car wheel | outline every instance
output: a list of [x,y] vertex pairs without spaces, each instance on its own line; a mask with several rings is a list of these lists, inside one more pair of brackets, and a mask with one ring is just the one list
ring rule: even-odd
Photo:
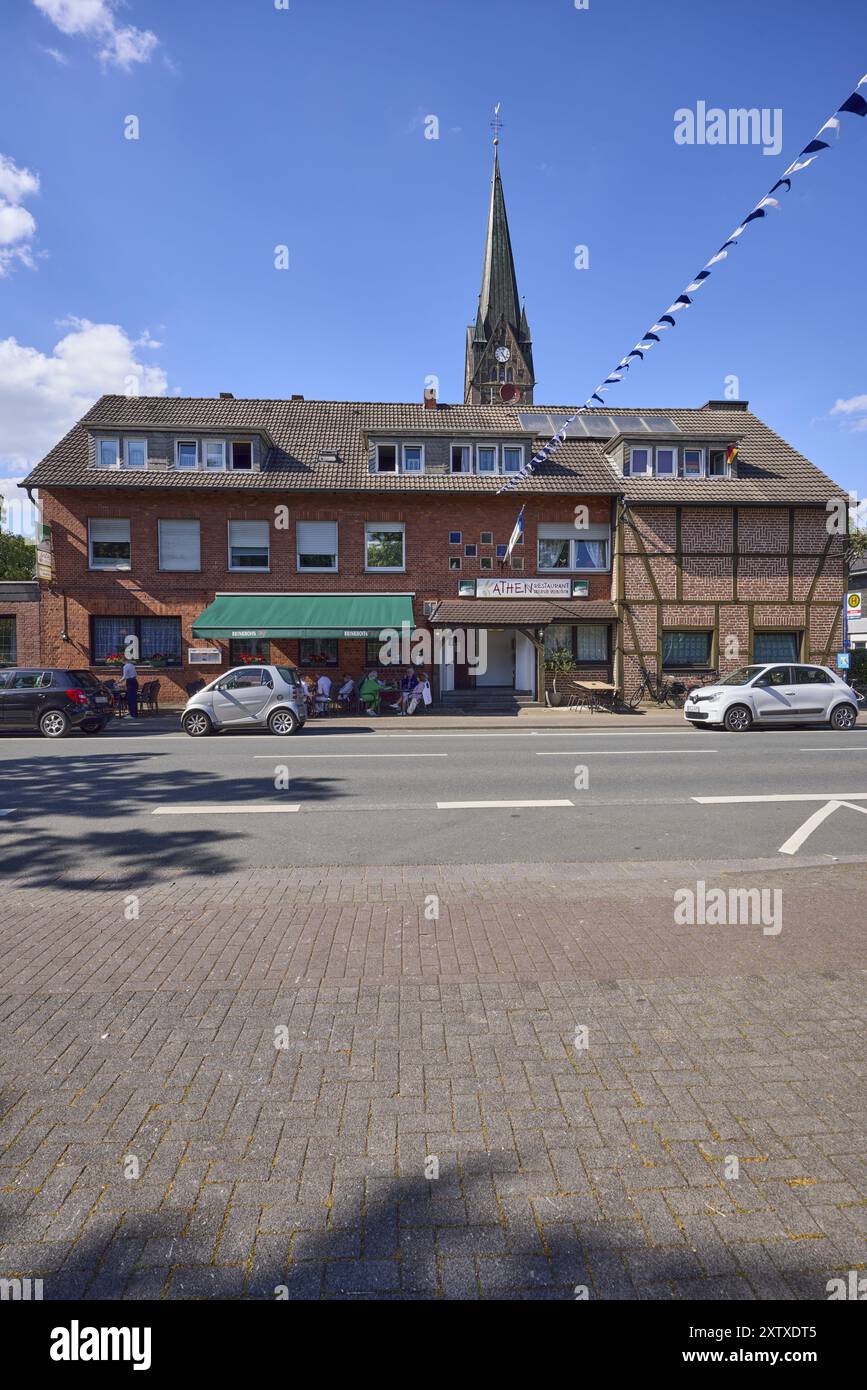
[[829,722],[831,727],[836,730],[848,730],[854,728],[857,718],[857,710],[848,701],[839,705],[832,711]]
[[209,717],[205,712],[196,710],[184,715],[182,722],[183,730],[191,737],[207,736],[213,732],[213,726]]
[[753,717],[750,711],[745,705],[737,704],[727,710],[723,721],[726,729],[731,732],[747,732],[753,724]]
[[295,734],[300,726],[300,722],[294,712],[286,707],[274,711],[270,716],[268,722],[269,731],[273,734],[281,736],[287,736]]
[[93,735],[100,733],[107,726],[108,720],[96,719],[94,720],[85,720],[79,727],[84,734]]
[[50,710],[43,714],[39,722],[40,732],[47,738],[63,738],[69,734],[71,727],[70,720],[62,710]]

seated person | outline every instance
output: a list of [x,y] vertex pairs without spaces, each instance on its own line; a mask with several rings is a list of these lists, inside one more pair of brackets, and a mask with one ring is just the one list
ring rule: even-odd
[[316,713],[321,715],[326,713],[331,699],[332,682],[330,677],[325,672],[319,676],[316,687],[315,704]]
[[382,685],[375,672],[371,671],[364,677],[359,688],[359,697],[362,704],[367,707],[369,713],[377,716],[380,712],[380,705]]
[[407,711],[409,715],[413,714],[420,703],[427,705],[433,702],[428,678],[425,672],[420,670],[415,677]]
[[353,678],[344,673],[343,682],[338,691],[337,699],[343,705],[348,707],[356,694],[356,684]]
[[415,675],[411,668],[408,668],[400,681],[399,694],[396,701],[390,705],[390,708],[401,713],[405,713],[414,687],[416,682]]

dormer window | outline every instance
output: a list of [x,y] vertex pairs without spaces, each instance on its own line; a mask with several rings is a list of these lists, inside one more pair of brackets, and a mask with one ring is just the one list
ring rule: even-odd
[[703,476],[704,470],[704,451],[699,448],[686,448],[683,452],[683,478],[698,477]]
[[232,469],[249,471],[252,470],[252,443],[249,441],[234,441],[231,446],[232,458]]
[[224,440],[205,440],[203,446],[203,467],[205,471],[224,471],[226,466],[226,445]]
[[124,467],[132,469],[144,469],[147,465],[148,452],[146,439],[130,439],[125,440],[124,459]]
[[102,438],[97,440],[97,467],[114,468],[119,465],[119,440]]
[[707,475],[715,477],[726,477],[728,472],[726,458],[726,451],[723,449],[710,449],[708,454]]
[[467,474],[471,472],[471,466],[472,450],[470,444],[455,444],[451,446],[450,459],[450,470],[452,474]]
[[198,465],[198,448],[196,440],[177,440],[176,445],[176,465],[179,470],[196,469]]
[[393,444],[377,444],[375,448],[376,452],[376,470],[381,473],[394,473],[398,472],[397,461],[397,447]]
[[629,452],[630,471],[633,476],[648,475],[652,473],[652,450],[648,447],[632,447]]
[[404,473],[422,473],[424,470],[424,447],[421,445],[403,445],[403,469]]
[[479,445],[477,448],[477,472],[481,475],[497,473],[497,459],[498,451],[496,445]]
[[660,477],[677,477],[677,449],[672,447],[656,447],[656,475]]

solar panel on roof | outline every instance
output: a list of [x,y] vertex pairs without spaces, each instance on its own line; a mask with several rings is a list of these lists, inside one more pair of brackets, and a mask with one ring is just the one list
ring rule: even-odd
[[672,419],[668,417],[650,416],[645,416],[644,419],[649,430],[654,433],[677,434],[682,432]]

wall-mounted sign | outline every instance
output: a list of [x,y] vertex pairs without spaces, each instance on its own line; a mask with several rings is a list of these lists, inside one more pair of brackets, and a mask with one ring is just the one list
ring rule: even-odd
[[837,654],[836,661],[837,669],[841,671],[848,671],[850,668],[850,652],[838,652]]
[[188,665],[208,665],[221,666],[223,661],[222,652],[216,648],[188,648]]
[[39,524],[36,546],[36,570],[38,579],[52,582],[55,577],[55,566],[51,525]]
[[516,598],[571,598],[573,592],[572,585],[573,581],[567,578],[478,578],[475,584],[475,597],[480,598]]
[[848,592],[846,598],[846,611],[848,620],[854,620],[861,619],[863,615],[862,600],[862,594],[859,592]]
[[589,598],[589,580],[572,580],[572,598]]
[[232,639],[251,638],[265,638],[269,634],[264,630],[256,630],[249,629],[245,630],[235,630],[231,631],[230,635]]

